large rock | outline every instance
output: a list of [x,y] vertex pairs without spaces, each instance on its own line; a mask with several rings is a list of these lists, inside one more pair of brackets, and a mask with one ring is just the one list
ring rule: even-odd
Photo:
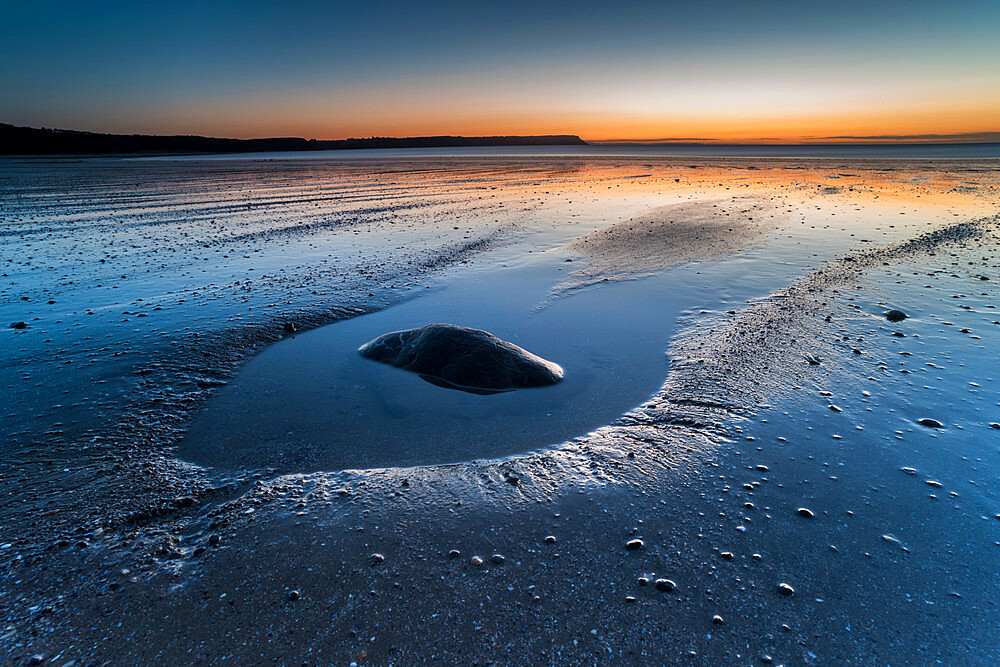
[[430,324],[419,328],[387,333],[363,345],[359,351],[364,357],[417,373],[425,380],[440,386],[481,394],[492,394],[522,388],[537,387],[555,384],[563,378],[563,368],[485,331],[446,324]]

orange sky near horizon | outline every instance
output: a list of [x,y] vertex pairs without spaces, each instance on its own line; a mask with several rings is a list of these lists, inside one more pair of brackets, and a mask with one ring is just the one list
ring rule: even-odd
[[697,3],[648,2],[627,7],[597,2],[410,3],[394,0],[371,3],[272,3],[250,0],[237,4],[195,0],[148,4],[110,0],[114,12],[94,12],[86,3],[61,2],[12,5],[0,27],[0,123],[112,133],[185,134],[241,138],[291,136],[321,139],[378,136],[573,134],[588,140],[690,140],[732,142],[864,141],[876,137],[953,140],[1000,139],[1000,0],[966,0],[945,4],[932,0],[840,0],[836,3],[805,3],[794,0],[707,0]]
[[142,120],[127,127],[103,127],[101,123],[82,128],[93,131],[174,133],[247,138],[274,136],[297,136],[320,139],[379,136],[575,134],[589,141],[698,141],[786,143],[820,141],[861,141],[893,137],[917,141],[933,139],[927,135],[941,135],[940,140],[975,140],[977,136],[997,135],[986,140],[1000,141],[1000,88],[996,94],[971,99],[927,100],[893,104],[859,105],[855,108],[791,109],[783,113],[764,104],[764,109],[728,104],[711,111],[681,113],[628,107],[603,109],[533,108],[528,104],[506,106],[488,103],[445,110],[432,103],[411,103],[404,115],[390,102],[345,102],[314,100],[299,106],[294,114],[287,112],[284,103],[221,103],[203,107],[161,109],[163,119],[154,108],[142,114]]
[[760,64],[749,68],[680,74],[654,71],[629,77],[611,68],[571,78],[572,68],[522,73],[493,72],[474,76],[449,76],[388,80],[342,87],[316,83],[289,85],[265,91],[252,86],[147,101],[123,98],[121,107],[129,113],[110,114],[103,108],[72,107],[77,127],[68,127],[55,117],[47,126],[106,132],[209,135],[243,138],[289,136],[323,139],[376,136],[576,134],[588,141],[685,139],[706,141],[789,143],[808,141],[865,141],[864,137],[891,136],[955,135],[953,140],[975,140],[960,135],[1000,133],[1000,70],[980,66],[948,78],[945,72],[922,72],[904,77],[876,73],[860,80],[834,67],[804,71],[789,67],[779,77]]

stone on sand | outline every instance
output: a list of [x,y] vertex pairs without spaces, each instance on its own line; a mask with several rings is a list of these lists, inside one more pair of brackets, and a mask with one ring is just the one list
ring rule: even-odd
[[885,315],[886,319],[891,322],[898,322],[903,320],[907,318],[907,314],[899,310],[894,309],[889,311]]
[[667,592],[671,592],[675,591],[677,587],[675,582],[669,579],[662,578],[656,580],[655,587],[660,591]]

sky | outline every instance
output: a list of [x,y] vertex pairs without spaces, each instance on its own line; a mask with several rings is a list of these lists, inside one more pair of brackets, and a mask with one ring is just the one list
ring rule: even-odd
[[326,139],[366,136],[576,134],[588,140],[642,140],[751,142],[947,140],[1000,139],[1000,0],[821,2],[806,0],[690,0],[686,2],[363,2],[159,2],[0,0],[0,123],[105,132],[209,135],[233,137],[296,136]]

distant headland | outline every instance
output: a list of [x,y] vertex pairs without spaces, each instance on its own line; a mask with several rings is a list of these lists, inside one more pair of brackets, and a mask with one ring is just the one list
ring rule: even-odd
[[408,148],[482,146],[542,146],[589,145],[576,135],[496,136],[465,137],[461,136],[393,137],[352,138],[337,140],[324,140],[284,137],[253,139],[238,139],[183,135],[104,134],[81,131],[23,127],[0,123],[0,154],[15,155],[174,153],[240,153],[244,152],[337,150],[385,148]]

